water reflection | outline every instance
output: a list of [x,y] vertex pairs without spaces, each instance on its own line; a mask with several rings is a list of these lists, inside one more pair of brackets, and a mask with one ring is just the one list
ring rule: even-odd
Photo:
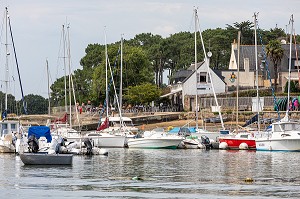
[[[300,167],[298,163],[300,159],[299,153],[263,152],[250,151],[202,150],[154,150],[132,149],[108,149],[110,156],[74,156],[72,166],[47,167],[43,166],[24,166],[19,157],[11,154],[0,154],[0,190],[6,198],[27,198],[31,197],[44,198],[59,198],[63,197],[80,198],[104,198],[108,197],[115,198],[199,198],[199,196],[207,198],[251,198],[255,197],[262,198],[300,198],[299,183]],[[246,181],[247,177],[254,181]]]

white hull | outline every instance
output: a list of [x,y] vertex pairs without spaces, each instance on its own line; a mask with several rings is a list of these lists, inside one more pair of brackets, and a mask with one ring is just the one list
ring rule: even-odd
[[122,148],[125,146],[125,142],[126,136],[120,135],[114,135],[103,133],[99,133],[99,135],[94,135],[96,134],[91,135],[87,135],[86,137],[92,139],[93,145],[93,146],[103,148]]
[[181,141],[180,146],[179,144],[178,148],[185,149],[196,149],[205,148],[205,146],[201,144],[199,140],[197,139],[183,139],[185,140]]
[[276,139],[278,140],[272,139],[257,139],[256,142],[256,150],[261,151],[300,151],[300,139]]
[[300,151],[300,124],[296,122],[284,121],[285,117],[282,121],[274,123],[271,126],[271,131],[268,131],[263,134],[261,138],[257,138],[256,141],[256,149],[259,151]]
[[142,138],[128,139],[128,147],[131,148],[150,148],[154,149],[159,148],[177,148],[177,147],[183,139],[181,138],[168,138],[164,137],[162,138]]

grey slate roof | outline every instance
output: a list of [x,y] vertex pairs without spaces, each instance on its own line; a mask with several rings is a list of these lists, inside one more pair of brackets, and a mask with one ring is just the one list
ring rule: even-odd
[[[254,72],[256,67],[255,62],[255,46],[253,45],[241,45],[240,48],[240,71],[244,70],[244,58],[249,58],[249,70]],[[284,50],[284,55],[281,61],[281,63],[279,67],[279,71],[288,71],[289,52],[290,46],[289,44],[282,44],[282,46]],[[258,45],[258,52],[261,56],[262,57],[258,57],[258,65],[262,64],[261,63],[261,60],[265,59],[266,50],[266,46],[264,46],[264,48],[260,45]],[[296,57],[295,45],[292,45],[292,54],[291,52],[292,58],[292,70],[294,69],[294,65],[293,61],[294,59],[295,61]],[[273,73],[273,68],[274,68],[273,64],[268,57],[267,60],[270,72]],[[234,53],[237,61],[238,54],[238,50],[234,50]],[[299,50],[298,55],[300,52],[300,45],[297,45],[297,50]]]

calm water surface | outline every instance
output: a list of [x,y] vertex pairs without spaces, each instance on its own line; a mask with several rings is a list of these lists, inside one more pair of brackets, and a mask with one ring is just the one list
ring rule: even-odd
[[[18,156],[7,154],[0,154],[0,198],[10,199],[23,198],[100,198],[203,198],[209,199],[224,198],[300,198],[300,153],[280,152],[234,151],[216,150],[207,151],[203,150],[160,150],[126,149],[108,149],[110,156],[74,156],[73,166],[24,166]],[[244,182],[248,178],[252,178],[254,182]],[[138,179],[133,179],[136,175]]]

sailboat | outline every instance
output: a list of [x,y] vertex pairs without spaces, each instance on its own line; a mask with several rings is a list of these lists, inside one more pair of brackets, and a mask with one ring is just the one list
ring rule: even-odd
[[[17,59],[15,47],[12,35],[10,20],[8,13],[7,7],[6,6],[5,15],[6,35],[5,39],[6,65],[5,63],[6,68],[5,79],[5,109],[2,113],[0,117],[1,118],[0,125],[0,153],[14,153],[16,150],[18,142],[19,143],[21,136],[20,125],[21,127],[19,120],[11,120],[9,119],[7,114],[8,110],[8,91],[9,75],[8,58],[10,54],[8,48],[8,28],[10,31],[11,41],[12,41],[15,59],[17,65],[18,73],[19,71]],[[22,99],[24,103],[23,91],[20,77],[20,73],[19,75],[19,79],[21,87],[22,95]],[[26,107],[23,102],[23,106],[26,114],[26,111],[27,113]]]
[[240,56],[239,57],[240,45],[240,36],[241,32],[239,30],[238,35],[238,53],[237,80],[237,102],[236,109],[237,107],[236,113],[237,111],[236,120],[236,132],[234,133],[230,133],[229,131],[225,130],[226,131],[221,131],[221,135],[219,138],[219,143],[220,141],[219,148],[222,149],[256,149],[256,147],[255,134],[260,131],[259,110],[259,102],[258,81],[258,75],[257,42],[256,25],[257,21],[257,15],[258,14],[254,13],[254,17],[255,45],[255,49],[256,71],[256,84],[257,98],[256,96],[257,104],[257,115],[252,118],[257,118],[257,122],[258,128],[256,132],[251,129],[246,128],[240,129],[240,127],[238,124],[238,108],[239,106],[238,101],[239,79],[239,71],[240,65],[239,67],[240,60],[239,62]]
[[[80,130],[78,131],[72,128],[72,93],[73,93],[74,102],[76,102],[75,94],[72,76],[71,69],[71,62],[70,47],[69,26],[67,26],[67,35],[65,32],[65,25],[62,26],[63,47],[64,69],[65,73],[64,77],[65,95],[65,113],[63,117],[53,121],[53,124],[51,124],[52,129],[51,130],[53,134],[56,134],[61,136],[67,139],[67,142],[73,142],[77,141],[81,142],[81,138],[82,138]],[[66,78],[68,77],[69,101],[69,109],[68,111],[67,93],[67,82]],[[69,73],[67,76],[66,60],[64,59],[68,58],[68,67]],[[80,124],[77,109],[75,109],[77,118],[78,124]],[[67,113],[68,113],[69,111],[69,118]],[[67,57],[66,54],[66,49],[67,51]],[[80,129],[80,125],[79,128]]]
[[[106,111],[106,118],[101,118],[100,120],[100,124],[96,131],[86,134],[86,137],[93,140],[94,145],[98,147],[113,148],[121,148],[125,147],[126,143],[126,135],[130,133],[129,129],[125,127],[124,120],[122,116],[122,114],[118,97],[116,91],[111,68],[109,64],[109,63],[106,40],[106,33],[105,36],[105,54],[106,62],[105,60],[106,74],[106,98],[104,104],[104,108]],[[108,105],[109,105],[109,101],[108,90],[109,92],[108,83],[108,68],[109,66],[111,77],[111,82],[113,85],[118,108],[119,116],[120,117],[113,117],[109,116]],[[121,37],[121,67],[122,65],[122,48],[123,40]],[[118,123],[120,124],[113,127],[112,128],[110,124],[116,124]],[[122,92],[121,94],[120,92],[120,100],[121,98]],[[130,117],[128,120],[131,121]]]
[[[261,138],[256,138],[256,149],[260,151],[300,151],[300,123],[291,121],[289,117],[289,102],[287,105],[285,117],[278,122],[272,123],[270,127],[264,133]],[[294,20],[291,14],[290,23],[291,27],[290,38],[290,53],[289,58],[288,93],[288,100],[290,97],[290,90],[291,70],[291,66],[292,56],[291,58],[292,50],[292,35],[294,30],[293,27]]]

